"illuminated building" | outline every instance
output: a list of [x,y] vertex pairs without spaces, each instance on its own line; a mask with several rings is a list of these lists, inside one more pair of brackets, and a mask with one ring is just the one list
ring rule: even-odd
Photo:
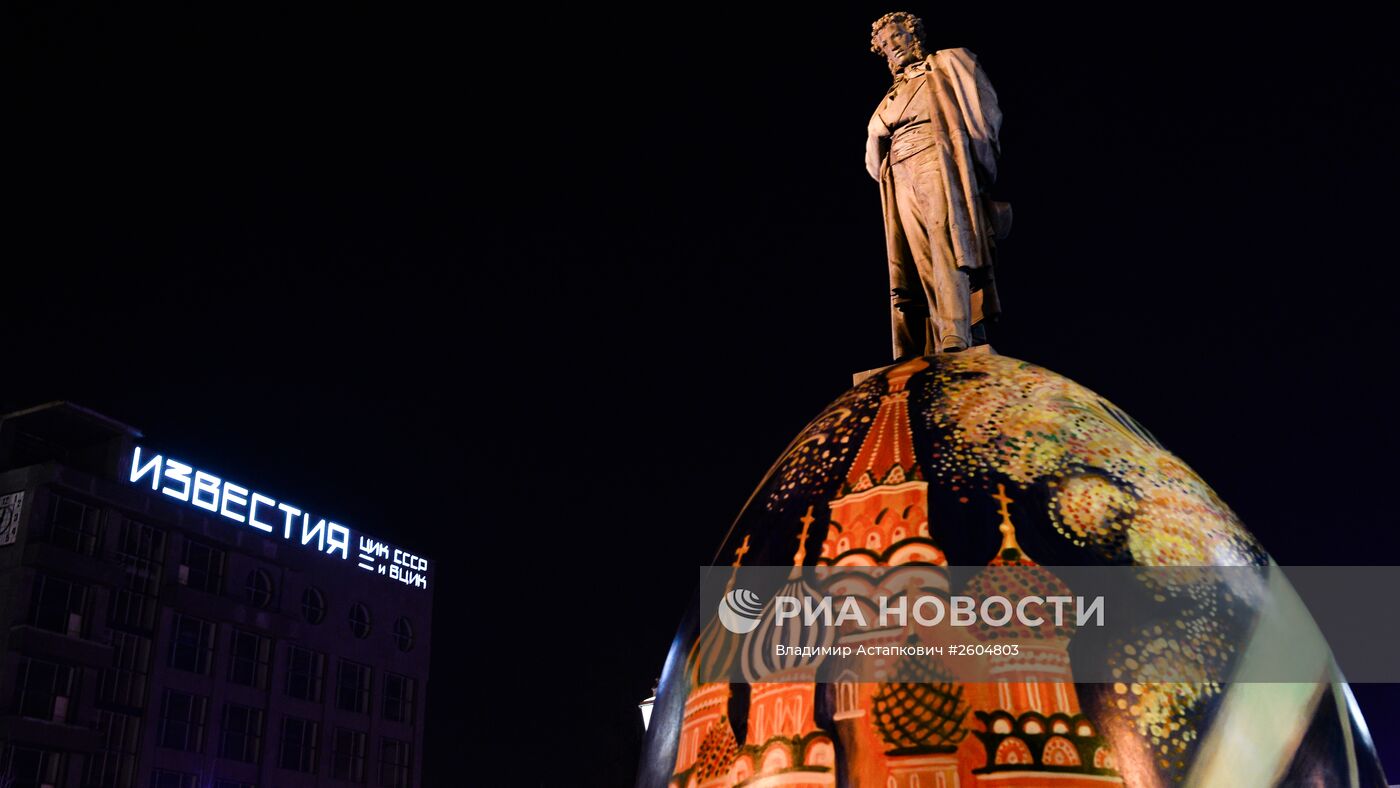
[[411,788],[421,784],[422,738],[430,652],[431,571],[427,560],[360,533],[296,502],[276,500],[245,480],[222,479],[141,443],[140,433],[107,417],[67,403],[54,403],[6,416],[0,423],[0,639],[0,772],[13,788],[48,786],[55,788],[230,788],[359,785]]

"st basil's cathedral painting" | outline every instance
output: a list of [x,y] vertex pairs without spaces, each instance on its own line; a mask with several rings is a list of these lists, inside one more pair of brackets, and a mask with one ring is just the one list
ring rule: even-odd
[[[1286,684],[1134,681],[1142,664],[1175,666],[1208,659],[1230,671],[1251,657],[1247,638],[1200,620],[1148,627],[1116,654],[1125,681],[1076,683],[1072,626],[1019,627],[1017,655],[988,657],[989,682],[959,683],[934,662],[893,658],[879,681],[864,680],[838,663],[783,656],[779,645],[894,644],[908,636],[902,628],[759,626],[750,637],[737,637],[694,608],[681,627],[662,676],[637,785],[671,788],[825,788],[839,786],[906,788],[1166,786],[1387,786],[1365,726],[1329,656],[1314,682]],[[1062,376],[1006,356],[967,352],[912,359],[877,373],[838,398],[796,438],[767,475],[725,539],[715,572],[753,566],[791,566],[788,594],[873,597],[890,589],[845,587],[841,568],[870,567],[872,577],[917,574],[922,586],[977,597],[993,593],[1053,595],[1069,591],[1046,566],[1269,566],[1269,555],[1207,484],[1120,408]],[[1024,583],[1009,592],[983,570],[957,581],[949,567],[1016,567]],[[971,641],[1007,635],[972,626],[965,633]]]

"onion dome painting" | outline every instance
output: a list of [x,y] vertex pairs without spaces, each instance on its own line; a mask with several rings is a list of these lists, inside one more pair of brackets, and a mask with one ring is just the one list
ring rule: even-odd
[[[994,353],[962,352],[909,360],[880,371],[838,397],[798,435],[770,469],[721,542],[715,571],[736,605],[750,605],[760,625],[749,634],[714,625],[713,611],[688,610],[666,662],[646,738],[637,785],[641,788],[731,788],[871,786],[878,788],[971,788],[975,786],[1387,786],[1365,724],[1325,647],[1317,681],[1285,684],[1221,681],[1087,682],[1074,645],[1087,635],[1064,622],[1012,628],[965,627],[967,641],[987,645],[1014,640],[1019,649],[985,658],[986,681],[958,681],[936,661],[895,659],[872,680],[836,655],[842,645],[911,643],[908,629],[871,623],[800,627],[762,627],[775,611],[733,588],[740,567],[787,567],[786,596],[866,599],[913,590],[1012,600],[1068,595],[1074,590],[1051,567],[1269,567],[1270,556],[1203,479],[1126,413],[1090,390],[1043,368]],[[1216,659],[1226,677],[1251,658],[1249,630],[1216,627],[1204,620],[1141,630],[1142,638],[1115,646],[1112,664],[1125,668],[1193,659]],[[1252,598],[1236,593],[1234,602],[1249,620]],[[720,669],[697,671],[701,660]]]
[[963,696],[963,687],[949,680],[945,672],[932,670],[926,661],[911,661],[900,682],[882,683],[873,697],[871,709],[872,723],[884,741],[892,747],[891,754],[927,754],[956,752],[958,744],[968,735],[968,728],[963,724],[969,710]]

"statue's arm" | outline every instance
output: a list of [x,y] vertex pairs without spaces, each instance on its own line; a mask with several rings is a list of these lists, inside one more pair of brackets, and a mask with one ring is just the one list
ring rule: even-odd
[[887,152],[891,130],[882,120],[877,112],[869,121],[865,157],[865,163],[867,171],[874,180],[879,181],[881,165]]

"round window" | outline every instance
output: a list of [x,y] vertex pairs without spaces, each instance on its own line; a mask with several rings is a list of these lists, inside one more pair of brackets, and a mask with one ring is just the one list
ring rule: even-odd
[[256,607],[264,609],[268,608],[272,603],[274,595],[273,583],[269,574],[261,569],[254,569],[248,576],[245,587],[245,597],[247,602]]
[[410,621],[407,617],[401,617],[395,622],[394,629],[394,639],[399,650],[403,652],[408,652],[414,647],[414,633],[412,625]]
[[364,639],[368,637],[372,628],[370,614],[368,609],[363,603],[356,603],[350,607],[349,622],[352,633],[359,639]]
[[302,611],[304,619],[309,623],[318,624],[325,618],[326,606],[324,595],[318,588],[309,586],[304,591],[302,597]]

